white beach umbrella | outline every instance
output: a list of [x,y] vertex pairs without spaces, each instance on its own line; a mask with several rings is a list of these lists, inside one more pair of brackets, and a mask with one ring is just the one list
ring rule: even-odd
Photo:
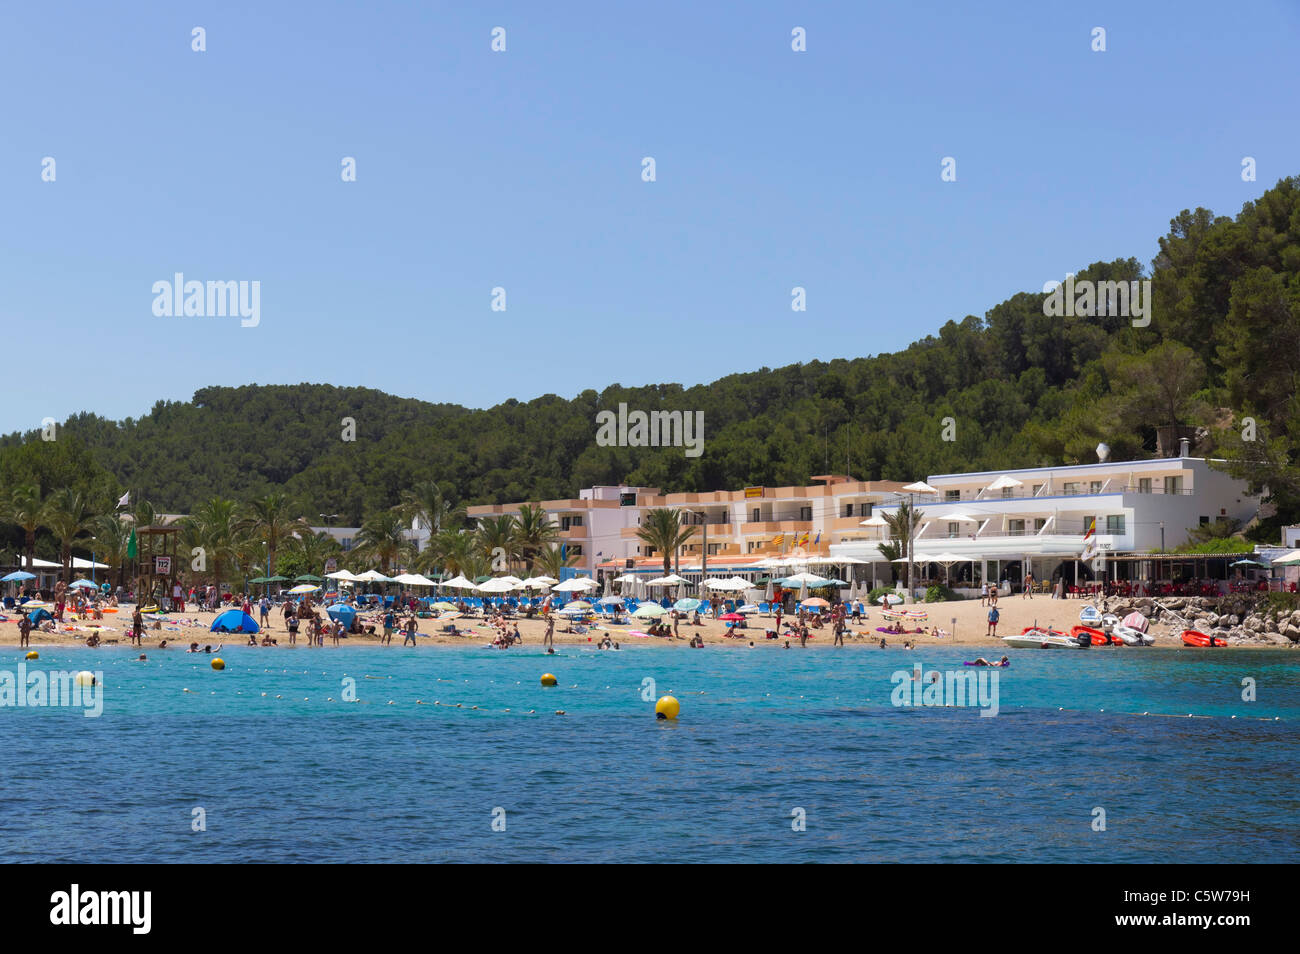
[[444,582],[440,585],[455,589],[470,590],[476,589],[476,585],[462,575],[459,575],[454,578]]
[[405,573],[392,578],[392,582],[407,586],[432,586],[437,584],[422,575],[418,574]]
[[555,585],[551,588],[557,592],[573,592],[582,591],[599,586],[594,581],[586,577],[579,577],[570,579]]
[[623,584],[632,584],[637,582],[638,578],[635,574],[632,574],[624,574],[614,578],[612,582]]
[[362,582],[392,582],[391,578],[388,577],[376,570],[372,569],[355,577],[354,580]]
[[488,593],[499,593],[510,592],[520,588],[522,581],[515,582],[510,578],[503,577],[488,580],[478,586],[478,591]]
[[1300,565],[1300,549],[1296,549],[1288,552],[1277,558],[1271,560],[1270,563],[1273,567],[1280,566],[1287,566]]
[[326,574],[326,578],[338,581],[354,582],[358,582],[359,578],[347,570],[342,570],[332,573]]
[[688,583],[687,580],[675,574],[647,581],[645,585],[650,586],[674,586]]
[[292,588],[287,592],[291,595],[304,595],[320,589],[320,587],[310,584],[303,584]]
[[919,493],[938,494],[941,492],[923,480],[903,486],[903,490],[912,493]]
[[994,490],[1008,489],[1016,487],[1023,486],[1023,482],[1008,475],[1002,475],[993,482],[987,489]]
[[700,584],[706,589],[723,591],[732,589],[734,588],[728,580],[720,578],[709,578]]
[[746,590],[754,587],[754,585],[751,581],[735,576],[728,581],[731,584],[733,589],[740,590]]

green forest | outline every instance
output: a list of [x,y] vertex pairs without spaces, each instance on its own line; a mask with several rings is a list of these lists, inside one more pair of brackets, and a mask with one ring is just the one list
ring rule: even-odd
[[[588,485],[626,482],[674,492],[807,483],[812,474],[848,472],[861,479],[915,480],[936,473],[1093,460],[1098,441],[1109,443],[1116,460],[1154,455],[1156,426],[1178,424],[1200,427],[1196,453],[1225,457],[1231,470],[1265,492],[1278,513],[1250,530],[1257,539],[1275,539],[1277,524],[1300,520],[1300,402],[1300,179],[1290,177],[1227,218],[1201,208],[1176,214],[1147,268],[1134,258],[1090,264],[1075,280],[1152,282],[1150,325],[1134,328],[1127,317],[1049,317],[1041,290],[1017,293],[980,315],[951,320],[902,352],[760,369],[700,385],[611,386],[568,398],[551,395],[479,409],[395,397],[375,390],[314,384],[204,388],[188,402],[159,402],[143,417],[112,421],[87,411],[62,422],[51,441],[36,431],[0,437],[0,549],[10,554],[31,542],[25,514],[51,495],[75,490],[90,511],[109,512],[122,492],[160,513],[195,513],[218,498],[245,501],[283,494],[293,517],[353,526],[396,505],[416,485],[434,483],[451,507],[565,497]],[[704,411],[704,453],[694,459],[673,448],[597,447],[596,414],[622,402],[633,408]],[[57,553],[56,534],[38,525],[39,550]]]

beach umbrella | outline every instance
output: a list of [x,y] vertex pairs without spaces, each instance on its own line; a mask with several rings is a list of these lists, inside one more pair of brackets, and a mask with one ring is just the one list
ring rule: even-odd
[[727,591],[735,588],[731,580],[719,578],[710,578],[700,583],[703,587],[710,590]]
[[623,584],[631,584],[637,582],[638,578],[635,574],[626,573],[614,578],[611,582]]
[[724,614],[718,617],[719,621],[732,622],[744,621],[745,617],[738,613],[733,612]]
[[996,490],[1011,489],[1016,487],[1023,486],[1023,482],[1008,475],[1002,475],[993,482],[987,489],[992,490]]
[[576,577],[553,586],[552,589],[556,592],[576,592],[599,586],[590,577]]
[[350,629],[352,624],[357,614],[356,609],[346,604],[335,604],[327,608],[327,613],[330,618],[338,622],[342,622]]
[[750,581],[744,578],[733,576],[728,582],[732,583],[735,590],[742,590],[754,588],[754,584]]
[[675,586],[688,583],[686,579],[674,574],[646,581],[646,586]]
[[326,575],[326,578],[338,581],[355,582],[359,581],[359,578],[347,570],[340,570]]
[[1270,565],[1267,563],[1247,558],[1243,558],[1228,565],[1232,567],[1246,566],[1265,567]]
[[488,593],[499,593],[510,592],[520,588],[522,581],[514,581],[510,578],[501,578],[489,579],[477,587],[478,591]]
[[1271,566],[1289,566],[1300,565],[1300,549],[1294,549],[1271,561]]
[[454,611],[459,608],[455,605],[445,601],[441,601],[431,604],[430,609],[440,611],[438,612],[450,611]]
[[240,610],[232,609],[219,614],[214,620],[210,628],[210,632],[235,633],[255,633],[259,632],[259,626],[253,618]]
[[903,598],[894,592],[889,594],[883,594],[877,598],[877,603],[883,605],[887,603],[890,605],[897,605],[903,602]]
[[558,583],[559,581],[548,576],[543,575],[536,577],[530,578],[533,584],[540,586],[552,586]]
[[658,604],[654,603],[641,604],[631,615],[638,618],[651,618],[660,617],[666,614],[667,610]]
[[70,586],[74,588],[79,588],[98,589],[97,584],[92,581],[85,579],[80,579],[71,583]]
[[391,582],[406,586],[432,586],[437,585],[435,582],[420,574],[403,573],[392,578]]
[[53,619],[52,614],[47,610],[43,608],[38,608],[28,613],[28,618],[32,625],[38,625],[42,620]]
[[377,570],[372,569],[362,574],[358,575],[355,579],[360,582],[392,582],[391,578],[384,575]]
[[603,605],[622,605],[624,601],[623,597],[616,595],[608,595],[601,598],[598,602]]
[[462,575],[459,575],[454,578],[440,584],[440,585],[456,589],[471,590],[476,589],[476,585]]
[[800,606],[819,608],[829,607],[830,603],[827,600],[817,597],[801,601]]
[[701,605],[701,600],[689,597],[680,599],[674,603],[673,608],[679,611],[690,612],[696,609]]
[[292,588],[287,592],[291,595],[302,595],[314,592],[321,588],[317,585],[307,584],[302,584]]
[[10,573],[0,578],[0,582],[17,582],[29,580],[36,578],[35,574],[20,570]]
[[914,493],[938,494],[941,492],[924,481],[920,481],[906,485],[902,489],[907,492]]
[[756,605],[751,603],[747,603],[737,608],[736,612],[739,613],[749,615],[760,613],[760,608]]
[[309,574],[304,574],[294,578],[294,582],[304,582],[323,583],[323,578]]

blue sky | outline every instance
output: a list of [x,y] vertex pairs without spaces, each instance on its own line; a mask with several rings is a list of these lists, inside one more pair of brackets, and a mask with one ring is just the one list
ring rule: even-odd
[[[1134,256],[1147,265],[1173,214],[1201,204],[1226,215],[1300,167],[1294,67],[1300,4],[1267,0],[1237,9],[1214,3],[561,3],[247,3],[9,4],[0,23],[0,77],[5,91],[0,143],[0,322],[8,352],[0,432],[86,409],[121,418],[211,384],[326,382],[478,407],[620,383],[703,382],[740,370],[896,350],[943,325],[1097,260]],[[261,324],[244,328],[237,319],[155,317],[152,284],[180,270],[188,279],[260,281]],[[791,287],[807,288],[807,314],[790,312]],[[1241,157],[1257,158],[1258,182],[1240,180]],[[957,159],[957,182],[940,182],[942,157]],[[342,157],[356,157],[357,182],[340,181]],[[806,28],[808,52],[790,50],[793,27]],[[491,52],[491,29],[505,27],[507,52]],[[1093,27],[1107,29],[1107,52],[1090,50]],[[492,287],[506,288],[507,311],[490,310]],[[655,157],[657,182],[641,181],[642,157]],[[191,51],[192,27],[205,28],[207,52]],[[56,160],[56,181],[40,179],[45,156]]]

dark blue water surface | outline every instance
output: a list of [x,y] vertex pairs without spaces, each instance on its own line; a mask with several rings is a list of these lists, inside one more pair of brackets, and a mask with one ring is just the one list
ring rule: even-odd
[[[6,861],[230,862],[625,861],[899,861],[1195,862],[1300,860],[1296,774],[1300,717],[1300,653],[1166,650],[1012,651],[1013,665],[998,674],[999,715],[981,718],[978,708],[902,708],[891,705],[891,674],[915,665],[955,671],[975,653],[961,650],[795,649],[764,647],[694,650],[660,647],[604,652],[565,648],[559,656],[462,648],[224,649],[225,672],[212,671],[208,658],[155,649],[140,663],[135,650],[45,648],[30,668],[103,671],[103,715],[93,719],[72,708],[0,708],[0,848]],[[677,722],[655,721],[653,697],[672,692],[683,706]],[[21,654],[0,651],[0,670],[16,671]],[[1242,701],[1245,678],[1255,679],[1257,701]],[[343,702],[346,679],[356,680],[357,701]],[[196,807],[204,811],[206,831],[191,830]],[[549,670],[560,686],[543,689],[538,677]],[[1094,831],[1095,808],[1105,811],[1105,831]]]

